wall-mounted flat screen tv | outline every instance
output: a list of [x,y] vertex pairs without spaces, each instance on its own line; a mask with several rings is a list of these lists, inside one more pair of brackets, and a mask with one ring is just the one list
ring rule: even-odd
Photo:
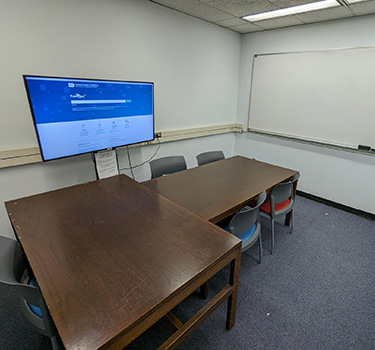
[[44,161],[133,144],[154,140],[154,84],[150,82],[140,82],[105,80],[37,76],[23,75],[42,157]]

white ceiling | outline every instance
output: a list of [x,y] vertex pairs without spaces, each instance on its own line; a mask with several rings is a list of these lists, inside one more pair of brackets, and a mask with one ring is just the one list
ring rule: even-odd
[[303,4],[316,2],[321,0],[148,0],[154,3],[173,9],[177,11],[235,31],[241,33],[249,33],[273,29],[339,19],[359,16],[371,14],[375,14],[375,0],[364,1],[354,4],[348,5],[345,0],[337,0],[342,4],[340,6],[327,9],[314,11],[296,15],[291,15],[278,18],[259,21],[252,23],[241,19],[242,16],[284,8]]

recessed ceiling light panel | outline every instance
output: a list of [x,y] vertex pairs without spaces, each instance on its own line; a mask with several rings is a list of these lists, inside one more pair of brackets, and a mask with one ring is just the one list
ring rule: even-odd
[[345,0],[346,3],[350,4],[362,2],[369,1],[367,0]]
[[[242,19],[252,22],[268,19],[296,14],[318,10],[324,9],[341,5],[335,0],[324,0],[312,3],[295,6],[276,10],[247,16],[242,17]],[[354,2],[360,0],[350,0]]]

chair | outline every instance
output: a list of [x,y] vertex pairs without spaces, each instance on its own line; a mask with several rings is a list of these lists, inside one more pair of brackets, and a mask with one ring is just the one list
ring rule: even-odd
[[170,174],[187,169],[186,162],[183,156],[167,156],[169,157],[158,158],[160,159],[153,160],[150,162],[151,176],[152,179],[168,174]]
[[62,344],[43,297],[37,284],[35,278],[31,277],[28,272],[28,266],[20,245],[17,241],[0,235],[0,282],[12,288],[16,289],[20,292],[21,310],[28,321],[41,333],[47,336],[51,339],[52,346],[54,350],[63,349]]
[[222,151],[208,151],[210,152],[205,152],[198,155],[196,157],[198,164],[198,166],[216,161],[218,160],[225,159],[225,157]]
[[259,241],[259,263],[261,263],[262,253],[261,227],[260,220],[260,215],[259,208],[264,202],[266,198],[266,191],[263,191],[257,198],[256,206],[254,207],[247,206],[236,213],[231,220],[228,227],[227,231],[235,235],[242,240],[242,252],[246,251],[258,241]]
[[287,214],[291,212],[290,233],[292,233],[293,225],[293,208],[295,200],[294,195],[294,186],[295,182],[299,179],[300,175],[298,172],[290,181],[276,185],[272,190],[267,200],[260,208],[262,217],[263,216],[271,219],[271,254],[273,254],[274,246],[274,234],[275,218],[280,215]]

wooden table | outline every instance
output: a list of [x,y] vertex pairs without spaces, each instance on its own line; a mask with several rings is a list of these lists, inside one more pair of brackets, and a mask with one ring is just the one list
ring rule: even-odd
[[169,175],[161,177],[144,182],[146,186],[212,222],[216,223],[236,212],[244,206],[249,204],[251,200],[265,190],[270,191],[273,187],[279,183],[287,180],[297,173],[297,171],[276,166],[240,156],[236,156]]
[[[219,305],[228,297],[227,326],[228,330],[234,325],[241,254],[241,241],[228,233],[155,192],[123,175],[7,202],[6,207],[17,237],[22,245],[62,340],[67,350],[80,349],[121,349],[137,337],[164,315],[169,315],[173,319],[178,330],[162,345],[162,349],[174,348],[207,317]],[[187,322],[183,325],[169,313],[172,309],[230,262],[231,268],[229,283]]]

